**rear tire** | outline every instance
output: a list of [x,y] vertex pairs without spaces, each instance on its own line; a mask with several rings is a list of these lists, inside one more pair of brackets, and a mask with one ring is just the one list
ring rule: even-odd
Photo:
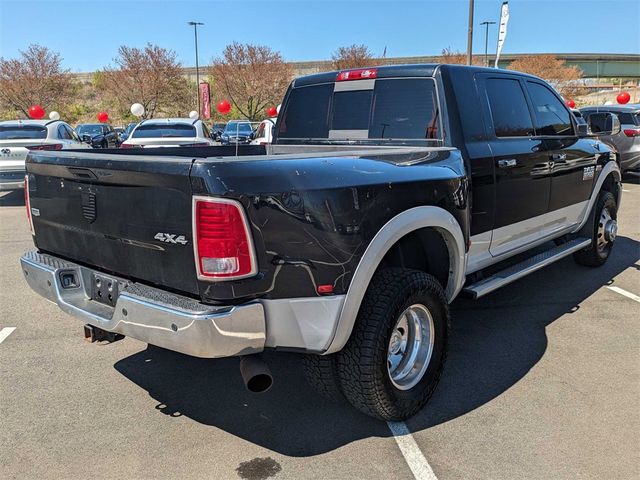
[[[598,199],[582,232],[584,236],[588,236],[592,239],[592,243],[587,249],[576,252],[573,256],[577,264],[593,267],[598,267],[604,264],[607,260],[610,254],[614,244],[617,231],[617,206],[615,198],[612,193],[605,191],[601,191],[598,196]],[[614,222],[614,226],[613,237],[611,231],[612,225],[610,222]]]
[[340,385],[336,362],[336,355],[315,355],[309,354],[303,356],[302,363],[305,376],[307,382],[314,390],[325,398],[335,402],[344,400]]
[[421,271],[402,268],[387,268],[376,273],[365,295],[349,341],[337,355],[337,364],[342,392],[352,405],[366,414],[387,421],[403,420],[413,415],[425,405],[435,390],[445,364],[449,326],[449,310],[445,294],[441,285],[434,277]]

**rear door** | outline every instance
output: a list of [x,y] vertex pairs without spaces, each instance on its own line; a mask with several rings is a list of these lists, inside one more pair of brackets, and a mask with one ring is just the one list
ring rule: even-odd
[[525,86],[518,76],[503,74],[481,74],[479,78],[480,90],[486,97],[487,118],[491,119],[489,127],[489,145],[493,153],[495,164],[495,201],[494,224],[490,248],[491,255],[499,256],[538,239],[545,231],[545,216],[548,212],[551,181],[551,173],[547,148],[543,140],[536,137],[531,111],[525,93]]
[[61,153],[31,153],[27,163],[30,198],[36,245],[40,250],[107,272],[135,280],[193,294],[198,294],[192,238],[192,199],[189,175],[193,159],[167,156],[143,156],[72,152]]

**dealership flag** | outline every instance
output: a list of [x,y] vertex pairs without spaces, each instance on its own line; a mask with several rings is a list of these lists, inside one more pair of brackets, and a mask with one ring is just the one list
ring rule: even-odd
[[496,56],[495,63],[495,68],[498,68],[498,63],[501,52],[506,38],[507,32],[507,26],[509,18],[509,11],[508,2],[502,2],[501,12],[501,16],[499,28],[499,34],[498,39]]
[[201,118],[207,119],[211,118],[210,91],[210,87],[209,83],[205,82],[201,82],[199,85],[199,89],[201,109]]

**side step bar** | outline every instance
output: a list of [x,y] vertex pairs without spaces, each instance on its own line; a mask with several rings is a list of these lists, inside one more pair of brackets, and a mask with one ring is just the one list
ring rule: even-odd
[[590,245],[591,240],[584,238],[578,238],[533,256],[517,264],[500,271],[493,275],[478,282],[465,287],[463,292],[470,295],[476,299],[494,291],[540,269]]

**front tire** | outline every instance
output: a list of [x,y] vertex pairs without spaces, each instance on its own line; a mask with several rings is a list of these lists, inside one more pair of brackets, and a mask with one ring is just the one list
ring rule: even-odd
[[364,298],[349,341],[337,355],[338,373],[342,392],[350,403],[365,414],[387,421],[403,420],[413,415],[425,405],[435,390],[445,364],[449,326],[449,310],[445,294],[441,285],[434,277],[421,271],[402,268],[388,268],[376,273]]
[[584,236],[590,236],[592,240],[591,244],[587,249],[576,252],[573,256],[576,263],[586,266],[595,267],[603,265],[608,259],[613,247],[617,233],[617,204],[614,195],[606,190],[599,193],[598,199],[583,230]]

